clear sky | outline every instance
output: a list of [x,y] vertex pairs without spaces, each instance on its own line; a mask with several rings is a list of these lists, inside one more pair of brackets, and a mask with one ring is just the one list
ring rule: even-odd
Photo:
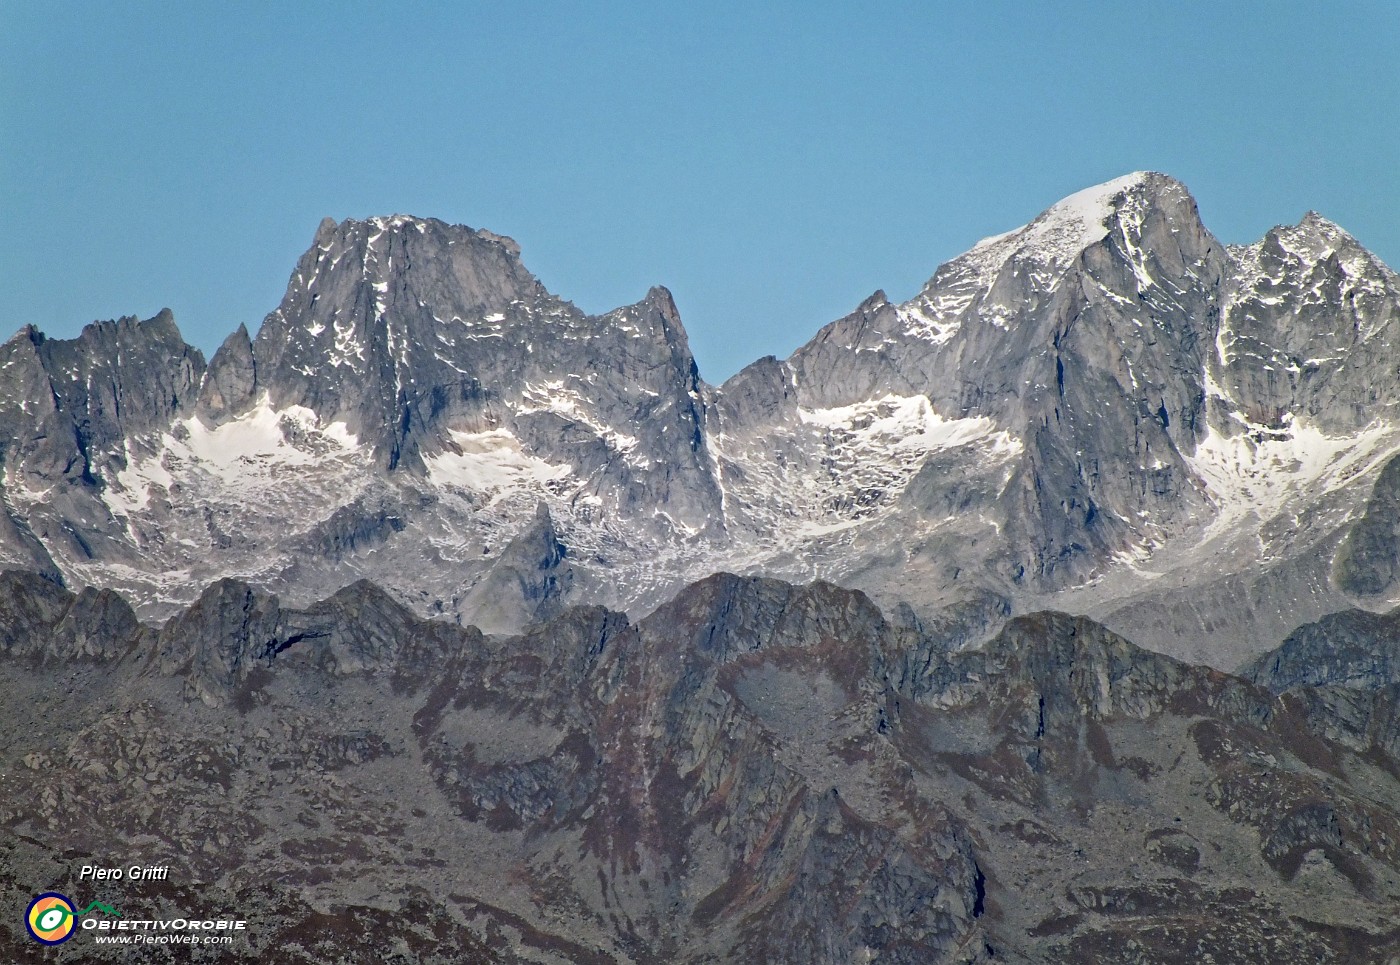
[[1400,265],[1400,5],[1389,2],[1295,3],[847,3],[843,2],[449,3],[102,3],[0,0],[0,330],[34,323],[52,336],[72,337],[86,321],[172,308],[187,339],[209,352],[241,321],[253,331],[276,305],[319,220],[406,212],[486,228],[518,239],[527,266],[552,290],[594,313],[640,299],[652,283],[673,290],[705,378],[717,382],[764,353],[784,355],[879,287],[896,299],[910,298],[939,265],[984,236],[1018,226],[1067,193],[1139,168],[1172,173],[1194,192],[1207,225],[1225,242],[1247,242],[1313,208],[1341,224],[1392,265]]

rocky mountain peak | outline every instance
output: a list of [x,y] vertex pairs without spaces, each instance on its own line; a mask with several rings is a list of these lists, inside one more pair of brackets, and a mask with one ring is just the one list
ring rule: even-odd
[[1365,251],[1354,237],[1338,224],[1310,209],[1296,225],[1279,225],[1269,230],[1261,240],[1253,245],[1239,247],[1234,250],[1247,267],[1253,261],[1261,261],[1273,266],[1288,264],[1307,269],[1333,257],[1346,261],[1354,261]]
[[244,411],[253,400],[256,383],[256,365],[251,338],[246,327],[241,324],[224,341],[211,359],[201,384],[197,410],[200,415],[215,422]]
[[1220,287],[1228,266],[1223,248],[1202,225],[1195,201],[1180,183],[1164,175],[1141,171],[1076,193],[1045,210],[1023,228],[988,239],[941,267],[919,295],[897,307],[875,297],[822,331],[789,359],[799,406],[836,415],[892,399],[929,409],[929,419],[909,422],[909,430],[927,439],[929,423],[962,422],[966,429],[999,427],[1020,443],[1011,477],[985,484],[1000,489],[1014,544],[1036,548],[1005,570],[1013,581],[1074,580],[1086,575],[1081,562],[1119,552],[1144,537],[1139,520],[1189,516],[1202,506],[1179,452],[1190,451],[1203,428],[1205,353],[1218,328]]
[[[274,409],[303,405],[326,422],[343,421],[354,436],[371,444],[391,466],[426,467],[425,458],[456,445],[451,434],[506,428],[517,437],[540,427],[509,425],[522,415],[568,409],[576,423],[601,427],[615,418],[593,409],[610,401],[597,395],[689,396],[698,390],[698,374],[674,300],[664,288],[654,288],[637,304],[594,319],[547,291],[521,263],[519,246],[506,236],[434,220],[398,215],[335,223],[325,220],[292,276],[282,305],[266,319],[252,349],[253,394],[266,393]],[[237,345],[230,348],[229,364],[240,387],[251,367]],[[601,366],[625,370],[607,386],[594,385]],[[690,440],[704,417],[696,415],[684,437]]]
[[854,585],[886,606],[904,597],[914,605],[905,629],[940,624],[939,607],[970,606],[958,638],[983,639],[1012,607],[1058,605],[1060,591],[1078,592],[1096,617],[1135,593],[1196,585],[1194,564],[1141,588],[1196,552],[1203,533],[1245,536],[1206,543],[1218,572],[1240,573],[1262,511],[1277,516],[1278,560],[1306,557],[1293,531],[1311,526],[1307,586],[1277,583],[1277,599],[1331,599],[1334,592],[1389,593],[1394,580],[1389,498],[1380,499],[1327,582],[1338,541],[1317,542],[1353,519],[1392,445],[1387,411],[1397,403],[1394,328],[1400,282],[1341,228],[1313,213],[1245,248],[1225,249],[1202,225],[1192,196],[1173,178],[1141,171],[1071,195],[1013,231],[984,241],[942,266],[916,298],[899,305],[877,291],[786,359],[760,359],[716,391],[701,380],[675,300],[659,286],[617,310],[591,316],[546,289],[523,265],[517,243],[494,232],[405,215],[321,222],[281,301],[254,337],[240,326],[205,365],[165,313],[91,325],[77,341],[51,340],[29,328],[0,347],[6,432],[0,538],[5,560],[83,585],[124,586],[142,613],[167,615],[220,576],[236,575],[297,605],[364,575],[388,583],[417,609],[510,633],[579,602],[645,612],[690,579],[721,570]]
[[[918,295],[904,304],[891,306],[880,291],[863,302],[851,315],[828,326],[792,357],[797,369],[880,367],[884,386],[893,391],[932,388],[935,405],[949,404],[964,412],[1008,404],[1026,383],[1025,377],[991,391],[976,371],[1026,363],[1067,333],[1066,321],[1111,305],[1120,315],[1136,305],[1136,313],[1175,312],[1174,341],[1213,337],[1214,313],[1206,304],[1224,275],[1224,250],[1202,225],[1194,199],[1180,182],[1160,173],[1136,172],[1070,195],[1015,230],[986,239],[940,267]],[[810,379],[824,404],[848,403],[875,386],[851,373],[859,392],[842,391],[844,380]],[[963,368],[960,380],[928,379],[930,368]],[[843,358],[853,349],[862,359]]]
[[542,622],[561,613],[574,591],[575,571],[546,502],[540,501],[534,514],[505,546],[492,566],[489,573],[467,592],[464,607],[474,614],[473,623],[486,634],[518,632],[526,626]]
[[95,487],[105,472],[125,467],[128,442],[168,425],[174,417],[192,411],[205,367],[204,355],[184,342],[169,308],[144,321],[134,316],[88,324],[76,339],[50,339],[30,326],[0,347],[0,363],[7,371],[8,390],[0,398],[0,445],[5,463],[51,481],[61,477],[71,483]]
[[320,411],[326,403],[343,401],[330,398],[305,369],[324,366],[336,372],[371,376],[404,366],[417,341],[432,346],[432,328],[459,322],[474,324],[519,302],[548,299],[548,294],[518,260],[519,248],[507,238],[433,220],[397,215],[336,223],[323,220],[312,246],[297,264],[281,306],[265,320],[256,345],[258,360],[282,376],[271,381],[277,403],[294,401]]
[[1004,274],[1014,278],[1026,272],[1034,286],[1055,287],[1055,277],[1074,264],[1087,249],[1115,238],[1120,249],[1130,257],[1141,244],[1144,226],[1155,220],[1171,221],[1174,227],[1201,230],[1194,200],[1181,183],[1163,174],[1137,172],[1077,192],[1052,205],[1023,227],[978,241],[967,253],[942,266],[921,295],[928,296],[952,285],[964,290],[973,282],[983,290],[994,288]]
[[1231,249],[1232,272],[1223,294],[1222,317],[1210,363],[1221,429],[1229,431],[1233,422],[1281,429],[1287,420],[1298,418],[1331,431],[1354,431],[1389,413],[1396,402],[1381,398],[1380,386],[1394,383],[1394,369],[1376,361],[1390,352],[1400,305],[1400,278],[1338,225],[1310,210],[1296,225],[1274,227],[1255,244]]
[[1013,241],[1018,254],[1037,256],[1051,263],[1068,264],[1086,248],[1101,241],[1122,225],[1125,216],[1167,205],[1178,200],[1186,191],[1179,183],[1163,175],[1136,172],[1113,180],[1078,191],[1048,208],[1027,225],[1008,234],[984,240],[973,248],[974,252],[1000,251]]

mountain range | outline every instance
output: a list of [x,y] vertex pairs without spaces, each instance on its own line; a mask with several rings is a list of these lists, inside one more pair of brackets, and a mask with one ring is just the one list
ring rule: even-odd
[[896,306],[878,292],[784,360],[762,358],[716,388],[701,379],[673,299],[657,287],[636,304],[591,317],[546,290],[523,266],[514,242],[489,232],[404,216],[323,224],[255,339],[240,327],[208,361],[182,340],[170,314],[93,324],[71,342],[23,329],[0,349],[0,443],[4,448],[2,559],[67,583],[121,589],[143,614],[164,619],[219,577],[243,578],[305,604],[360,578],[374,579],[422,615],[443,614],[487,630],[515,631],[572,603],[598,603],[639,616],[711,571],[832,580],[934,620],[949,605],[1018,613],[1051,605],[1088,615],[1159,651],[1233,670],[1302,623],[1354,605],[1382,611],[1395,602],[1394,558],[1365,521],[1380,472],[1400,444],[1393,413],[1400,383],[1391,348],[1400,296],[1396,275],[1338,227],[1314,214],[1247,247],[1225,247],[1206,230],[1185,187],[1162,174],[1135,174],[1068,197],[1019,230],[987,240],[940,268],[914,300]]
[[351,960],[390,935],[408,961],[770,962],[1377,961],[1399,955],[1400,673],[1391,610],[1400,599],[1399,277],[1338,226],[1313,213],[1247,247],[1220,244],[1181,183],[1140,172],[1083,191],[945,264],[904,304],[876,292],[785,359],[762,358],[716,387],[702,379],[668,291],[595,317],[549,292],[524,266],[516,243],[493,232],[403,215],[323,223],[255,337],[240,326],[209,359],[184,341],[171,314],[94,323],[70,341],[25,328],[0,347],[0,629],[6,721],[0,886],[7,895],[61,883],[71,854],[96,853],[114,838],[200,885],[132,891],[137,906],[224,900],[255,908],[259,960]]

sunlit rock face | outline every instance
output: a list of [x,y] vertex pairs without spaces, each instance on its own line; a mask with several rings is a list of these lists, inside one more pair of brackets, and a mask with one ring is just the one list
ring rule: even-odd
[[142,615],[168,617],[221,577],[240,578],[303,605],[364,577],[387,587],[416,612],[510,632],[557,613],[567,603],[596,603],[640,615],[715,570],[849,584],[931,626],[988,605],[974,638],[985,638],[1006,614],[1050,605],[1094,616],[1149,647],[1230,669],[1298,626],[1357,603],[1379,610],[1395,603],[1395,521],[1380,468],[1394,451],[1396,276],[1341,229],[1313,213],[1249,246],[1223,247],[1201,223],[1190,193],[1167,175],[1138,172],[1083,191],[941,266],[915,298],[897,305],[878,292],[785,359],[763,358],[716,388],[702,381],[670,294],[655,287],[637,304],[592,317],[551,293],[525,268],[515,242],[490,232],[405,215],[324,223],[294,270],[282,303],[252,336],[240,326],[208,361],[182,341],[170,315],[94,325],[70,342],[25,329],[0,348],[0,443],[4,456],[0,559],[81,586],[120,588]]
[[717,388],[702,381],[668,292],[592,317],[545,290],[507,237],[407,216],[322,224],[275,311],[253,336],[241,325],[206,364],[169,316],[96,323],[68,342],[25,328],[0,349],[0,714],[0,893],[16,908],[42,883],[68,894],[88,857],[170,866],[170,878],[112,894],[125,914],[234,910],[251,921],[242,961],[366,960],[570,963],[1380,961],[1400,958],[1392,914],[1400,895],[1400,665],[1395,648],[1400,556],[1395,276],[1340,229],[1312,214],[1248,247],[1223,247],[1203,226],[1183,185],[1143,172],[1080,192],[951,261],[903,305],[878,292],[784,360],[762,358]]

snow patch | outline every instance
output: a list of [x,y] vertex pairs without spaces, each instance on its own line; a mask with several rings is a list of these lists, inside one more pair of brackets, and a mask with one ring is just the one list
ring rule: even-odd
[[1194,454],[1186,460],[1193,473],[1203,482],[1218,514],[1205,531],[1208,539],[1240,520],[1277,510],[1289,497],[1312,488],[1316,494],[1328,493],[1346,484],[1364,471],[1385,446],[1395,442],[1395,426],[1378,423],[1353,436],[1331,436],[1299,419],[1288,419],[1281,430],[1254,426],[1253,430],[1227,435],[1212,427],[1198,443]]
[[802,423],[828,429],[835,429],[850,434],[868,445],[882,447],[888,451],[913,450],[924,452],[958,447],[997,436],[996,444],[1010,446],[1010,437],[1005,432],[997,433],[994,422],[984,417],[947,420],[936,413],[925,395],[907,397],[890,394],[882,398],[841,407],[811,410],[799,408],[798,413]]
[[[539,383],[526,382],[522,397],[523,405],[516,410],[521,415],[542,412],[553,413],[572,422],[586,426],[615,452],[629,454],[639,441],[636,437],[619,431],[601,420],[593,413],[585,397],[565,384],[562,379]],[[569,376],[575,379],[579,376]]]
[[[767,546],[780,557],[796,558],[797,547],[812,540],[837,541],[855,538],[865,527],[899,510],[901,497],[933,453],[946,451],[993,472],[1021,447],[1018,440],[986,418],[946,419],[936,413],[926,396],[891,395],[834,408],[798,408],[796,422],[784,422],[759,435],[708,436],[725,494],[726,515],[753,527],[759,546]],[[735,464],[743,466],[741,472],[730,471]]]
[[292,469],[312,470],[333,459],[358,452],[360,442],[342,421],[323,426],[314,411],[301,406],[273,409],[265,392],[250,412],[211,428],[195,416],[176,423],[172,431],[160,435],[150,454],[137,456],[126,442],[126,465],[105,488],[103,497],[113,514],[130,516],[148,508],[153,490],[169,492],[176,483],[197,482],[200,489],[214,488],[247,496]]
[[518,490],[542,487],[546,484],[565,478],[574,471],[570,465],[554,465],[526,453],[517,437],[506,428],[473,433],[451,430],[450,435],[454,449],[429,456],[426,460],[430,482],[439,487],[451,486],[492,494],[491,504]]
[[960,324],[956,317],[972,302],[972,294],[949,295],[942,294],[933,297],[925,295],[895,309],[906,335],[938,346],[951,339],[959,331]]
[[103,498],[114,515],[130,515],[144,510],[149,506],[152,486],[157,486],[167,491],[175,479],[160,460],[151,458],[140,460],[133,456],[129,442],[123,442],[127,466],[116,475],[115,485],[110,484],[104,489]]

